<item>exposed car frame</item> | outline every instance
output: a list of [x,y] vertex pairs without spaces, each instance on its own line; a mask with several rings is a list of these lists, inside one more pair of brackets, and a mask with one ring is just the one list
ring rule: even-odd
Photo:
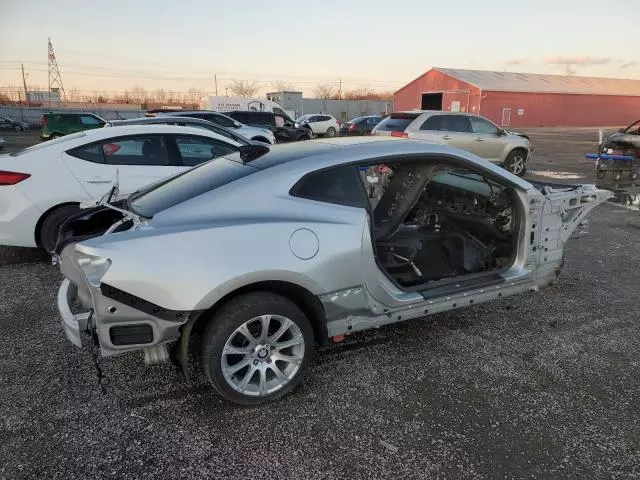
[[[103,235],[86,240],[82,230],[88,225],[95,231],[98,216],[113,208],[106,204],[67,223],[56,252],[64,280],[59,290],[58,304],[67,338],[79,347],[85,330],[97,336],[103,356],[141,349],[148,363],[170,360],[170,347],[184,372],[188,373],[189,339],[193,328],[204,333],[202,361],[209,380],[225,398],[241,404],[257,404],[283,396],[300,382],[316,342],[380,326],[497,299],[545,286],[557,280],[563,263],[565,243],[591,209],[612,195],[590,185],[555,187],[531,184],[480,158],[460,150],[423,141],[374,138],[305,142],[273,147],[270,152],[246,152],[221,160],[215,160],[130,198],[118,221]],[[496,189],[501,188],[502,206],[492,207],[497,218],[508,214],[507,222],[496,223],[510,235],[502,261],[485,267],[463,266],[469,273],[433,280],[404,283],[402,275],[394,275],[382,255],[401,251],[405,238],[423,235],[404,220],[420,217],[415,209],[439,173],[469,171],[451,191],[467,192],[468,203],[432,204],[458,218],[458,204],[466,221],[482,214],[466,210],[493,200]],[[339,173],[340,185],[360,185],[342,192],[340,202],[312,193],[326,172],[330,181]],[[187,186],[223,167],[234,173],[231,182],[189,192]],[[450,220],[429,215],[418,222],[430,231],[439,232]],[[270,360],[285,365],[269,378]],[[409,259],[400,265],[409,275],[417,264]],[[475,264],[475,246],[460,258]],[[84,312],[72,313],[70,305],[79,300]],[[233,373],[246,368],[243,379]],[[233,355],[242,357],[241,363],[234,363]],[[377,189],[388,181],[379,197]],[[448,184],[439,182],[435,191]]]

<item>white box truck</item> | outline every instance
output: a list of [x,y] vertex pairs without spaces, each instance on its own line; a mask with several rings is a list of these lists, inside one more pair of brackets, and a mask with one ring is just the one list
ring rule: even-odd
[[296,122],[292,117],[295,113],[284,110],[278,103],[266,99],[223,96],[209,96],[205,108],[212,111],[225,112],[240,110],[241,111],[264,111],[271,112],[282,115],[289,119],[292,122]]

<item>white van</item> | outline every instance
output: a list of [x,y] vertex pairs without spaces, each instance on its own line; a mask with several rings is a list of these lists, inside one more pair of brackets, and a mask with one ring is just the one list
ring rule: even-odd
[[285,110],[277,103],[267,99],[221,96],[209,96],[205,109],[219,112],[242,111],[263,111],[272,112],[276,114],[282,115],[293,123],[295,122],[292,117],[292,113]]

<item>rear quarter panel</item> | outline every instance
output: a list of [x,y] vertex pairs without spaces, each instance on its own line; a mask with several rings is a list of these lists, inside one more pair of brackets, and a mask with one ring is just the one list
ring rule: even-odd
[[[292,197],[272,209],[280,213],[278,217],[260,218],[259,207],[254,214],[237,214],[232,218],[220,219],[207,225],[164,226],[98,238],[85,243],[90,250],[112,259],[112,265],[101,281],[168,309],[179,310],[207,309],[230,292],[249,284],[262,281],[276,280],[294,283],[317,295],[363,283],[363,268],[361,260],[362,236],[366,214],[364,209],[327,204]],[[307,238],[314,235],[317,239],[317,253],[306,260],[295,255],[295,233],[301,229],[310,230],[313,234],[304,233]],[[287,210],[285,202],[295,203],[295,209],[304,209],[310,212],[304,219]],[[306,251],[314,246],[304,245]]]

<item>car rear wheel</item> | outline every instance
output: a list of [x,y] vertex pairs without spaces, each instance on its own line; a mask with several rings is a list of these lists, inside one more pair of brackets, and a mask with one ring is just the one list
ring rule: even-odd
[[504,168],[510,172],[518,176],[523,176],[526,172],[526,160],[527,156],[526,153],[520,150],[514,150],[509,154],[505,160],[504,164]]
[[57,242],[59,229],[63,222],[72,216],[80,212],[79,206],[75,205],[64,205],[49,212],[42,221],[39,233],[39,246],[48,254],[52,252]]
[[334,137],[336,134],[336,129],[333,127],[329,127],[326,132],[326,136],[329,137]]
[[314,343],[312,326],[307,318],[297,306],[282,296],[268,292],[252,292],[237,297],[225,304],[211,319],[205,331],[202,358],[204,371],[214,388],[226,399],[241,405],[255,405],[271,401],[284,396],[299,384],[313,354]]
[[18,132],[23,130],[23,127],[19,125],[15,125],[14,127],[14,131]]
[[49,139],[51,140],[56,139],[62,136],[63,135],[61,135],[57,133],[54,133],[50,135]]

